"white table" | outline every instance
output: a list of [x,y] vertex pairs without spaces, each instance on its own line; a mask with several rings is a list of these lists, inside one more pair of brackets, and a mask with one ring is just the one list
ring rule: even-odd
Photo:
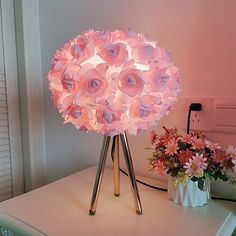
[[133,236],[150,236],[154,235],[167,236],[173,235],[188,236],[211,236],[216,235],[221,236],[227,236],[231,234],[236,226],[235,208],[235,204],[218,201],[210,201],[207,206],[195,208],[185,208],[175,204],[166,198],[168,193],[150,189],[141,185],[139,187],[144,213],[143,215],[137,215],[135,212],[128,180],[126,176],[121,175],[121,193],[120,197],[113,197],[113,174],[112,169],[105,169],[104,177],[98,203],[97,211],[95,216],[89,216],[88,211],[96,171],[96,167],[91,167],[43,187],[13,199],[0,203],[0,211],[4,217],[5,213],[21,221],[21,227],[27,222],[27,227],[32,226],[51,236],[88,236],[92,235],[101,236],[112,235]]

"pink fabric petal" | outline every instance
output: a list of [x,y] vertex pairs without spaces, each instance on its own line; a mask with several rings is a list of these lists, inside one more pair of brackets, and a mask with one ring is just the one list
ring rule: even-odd
[[128,54],[125,44],[117,43],[115,44],[109,44],[102,46],[97,54],[109,65],[121,66],[127,58]]
[[125,71],[123,71],[121,72],[120,77],[120,90],[126,94],[132,97],[133,97],[141,93],[144,85],[144,80],[143,82],[141,71],[140,71],[136,69],[129,69]]
[[85,74],[85,77],[82,83],[82,88],[84,92],[85,95],[90,97],[91,96],[101,96],[106,95],[106,91],[108,87],[108,83],[106,79],[95,69],[92,69]]
[[157,66],[150,71],[146,73],[147,81],[147,90],[151,91],[152,92],[161,92],[166,90],[168,86],[168,83],[170,79],[170,75],[168,75],[166,69],[159,69]]

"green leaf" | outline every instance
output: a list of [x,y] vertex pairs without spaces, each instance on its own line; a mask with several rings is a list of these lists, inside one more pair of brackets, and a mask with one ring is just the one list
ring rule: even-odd
[[194,182],[198,181],[199,178],[198,178],[194,176],[193,178],[192,176],[191,180]]
[[221,176],[219,176],[220,179],[225,182],[229,180],[229,177],[226,175],[221,174]]
[[203,190],[204,186],[204,180],[201,178],[199,178],[198,181],[198,188],[201,190]]
[[178,144],[180,150],[186,150],[186,144],[183,142],[179,141]]
[[215,181],[216,179],[217,181],[218,177],[219,179],[222,174],[220,170],[217,170],[214,175]]
[[206,147],[205,148],[205,152],[210,154],[211,153],[212,153],[211,149]]
[[171,176],[174,177],[176,177],[178,175],[179,169],[180,168],[173,168],[171,172]]

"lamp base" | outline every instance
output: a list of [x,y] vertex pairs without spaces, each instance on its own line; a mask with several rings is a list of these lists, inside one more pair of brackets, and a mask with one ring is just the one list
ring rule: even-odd
[[[119,156],[119,137],[121,142],[121,143],[128,172],[130,183],[134,201],[136,213],[141,216],[142,212],[142,207],[138,189],[132,162],[132,160],[129,148],[127,137],[125,133],[112,137],[112,143],[111,154],[113,159],[114,177],[114,194],[117,198],[120,194],[120,179]],[[103,175],[107,156],[109,145],[111,140],[110,136],[105,135],[104,138],[99,162],[93,191],[91,201],[89,212],[90,215],[95,215],[97,206],[98,198],[100,190]]]

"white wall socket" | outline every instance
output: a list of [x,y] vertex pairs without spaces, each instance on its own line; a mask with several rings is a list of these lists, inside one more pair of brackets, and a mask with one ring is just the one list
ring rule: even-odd
[[210,131],[212,130],[213,110],[213,98],[197,98],[193,97],[195,98],[181,98],[181,124],[182,128],[186,130],[187,128],[187,120],[189,107],[191,103],[201,103],[202,105],[202,110],[200,111],[193,111],[191,112],[190,123],[190,130]]

